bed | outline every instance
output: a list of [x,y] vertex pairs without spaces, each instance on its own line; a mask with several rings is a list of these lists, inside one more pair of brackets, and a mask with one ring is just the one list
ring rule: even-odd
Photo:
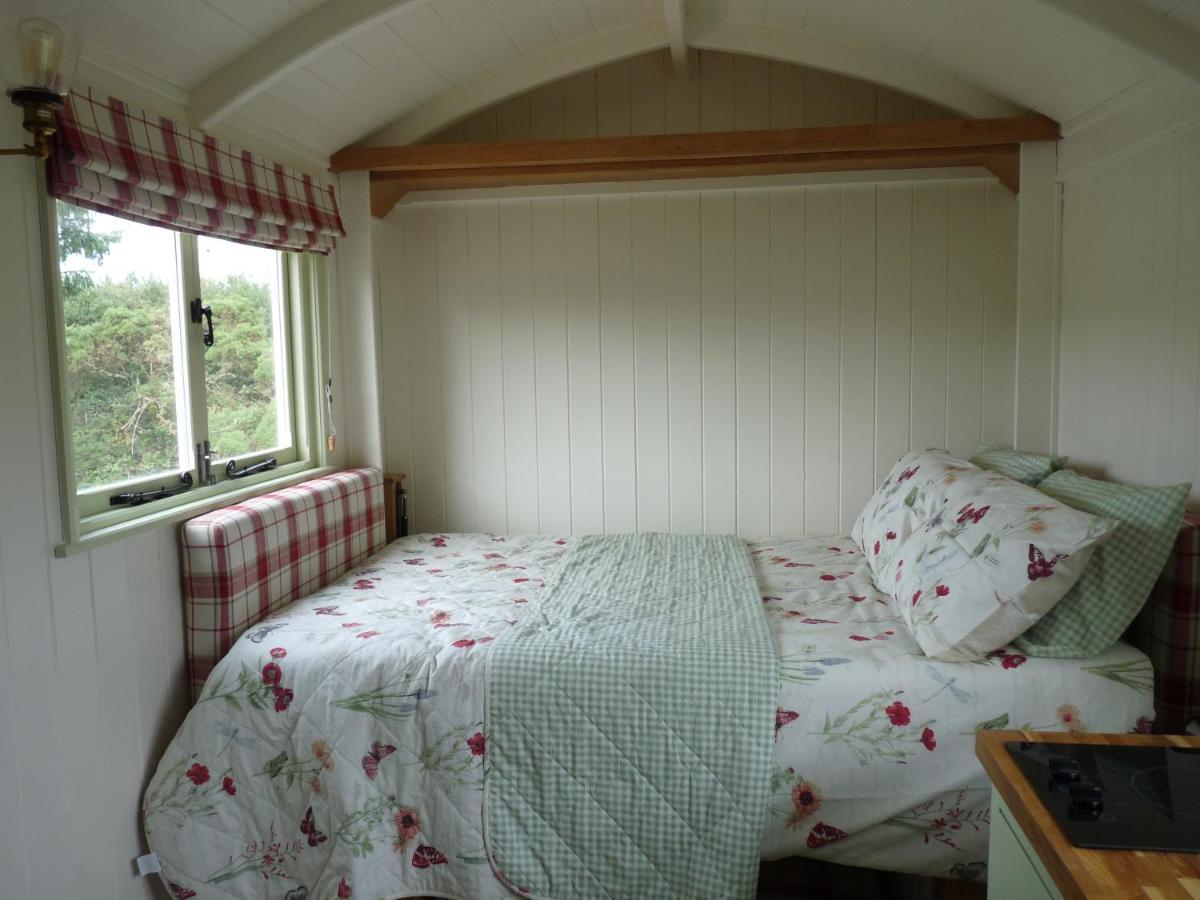
[[[246,567],[274,585],[272,600],[230,614],[208,610],[210,635],[214,615],[245,630],[210,673],[200,652],[199,697],[151,781],[144,800],[145,832],[176,898],[511,897],[490,867],[483,834],[482,789],[488,759],[483,680],[490,649],[518,620],[573,543],[568,537],[449,534],[408,536],[375,553],[376,538],[362,539],[345,557],[345,574],[292,603],[287,593],[313,581],[302,560],[272,552],[263,538],[263,510],[256,511],[249,545],[258,549]],[[761,841],[762,859],[809,855],[840,863],[944,877],[986,878],[989,788],[973,753],[974,734],[985,728],[1026,727],[1042,730],[1123,732],[1148,729],[1153,712],[1153,672],[1145,655],[1123,643],[1090,660],[1032,659],[1006,648],[976,663],[945,663],[926,658],[887,598],[876,589],[861,553],[847,537],[749,541],[762,603],[779,651],[780,680],[770,794]],[[292,534],[305,515],[293,497],[279,527]],[[358,525],[372,536],[380,524],[359,508]],[[313,552],[329,554],[329,540],[313,542]],[[356,540],[348,527],[340,539],[348,546]]]

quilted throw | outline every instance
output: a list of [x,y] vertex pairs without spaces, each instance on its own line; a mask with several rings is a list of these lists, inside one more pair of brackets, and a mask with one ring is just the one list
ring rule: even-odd
[[500,877],[522,895],[543,898],[750,897],[754,895],[761,834],[771,775],[778,661],[746,544],[733,537],[648,534],[583,536],[568,553],[536,603],[493,648],[488,673],[489,770],[485,787],[485,830],[490,858]]
[[[326,587],[265,618],[237,639],[165,752],[146,791],[143,810],[145,833],[174,900],[385,900],[418,897],[509,900],[515,895],[496,878],[485,851],[483,789],[496,737],[484,727],[486,670],[494,647],[538,605],[540,594],[576,538],[428,533],[399,540]],[[1090,660],[1028,658],[1009,647],[971,664],[926,659],[889,599],[875,588],[865,558],[847,537],[751,542],[761,604],[781,660],[771,781],[760,848],[763,860],[803,854],[834,862],[929,875],[986,877],[990,784],[972,751],[977,730],[1003,727],[1108,732],[1148,729],[1153,712],[1151,667],[1145,656],[1123,643]],[[716,727],[698,689],[684,701],[701,727]],[[714,842],[707,854],[723,855],[728,849]],[[722,797],[696,796],[725,809]],[[690,779],[700,766],[682,768]]]

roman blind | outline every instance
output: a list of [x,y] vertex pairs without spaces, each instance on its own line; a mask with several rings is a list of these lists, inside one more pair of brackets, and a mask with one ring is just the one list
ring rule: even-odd
[[46,173],[51,195],[75,205],[145,223],[282,250],[330,253],[338,237],[345,235],[333,188],[308,175],[228,144],[212,136],[159,115],[132,108],[114,97],[98,98],[89,91],[71,91],[60,114]]

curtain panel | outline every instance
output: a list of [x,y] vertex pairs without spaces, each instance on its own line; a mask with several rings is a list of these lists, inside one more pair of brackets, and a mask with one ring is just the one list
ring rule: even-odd
[[308,175],[230,145],[207,134],[158,115],[131,108],[116,98],[99,99],[88,92],[71,91],[60,114],[46,173],[51,195],[76,205],[128,219],[275,249],[328,254],[345,234],[333,189]]

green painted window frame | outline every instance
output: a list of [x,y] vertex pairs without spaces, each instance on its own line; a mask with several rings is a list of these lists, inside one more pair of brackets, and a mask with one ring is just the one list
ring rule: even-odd
[[[326,257],[281,251],[286,366],[289,385],[288,407],[292,421],[292,445],[231,457],[241,467],[273,455],[280,461],[275,469],[239,479],[226,479],[223,468],[230,459],[212,460],[216,484],[200,486],[194,460],[190,470],[196,486],[182,494],[133,507],[99,508],[94,498],[122,491],[152,488],[164,483],[162,475],[77,491],[67,384],[67,349],[60,276],[56,200],[45,192],[41,206],[47,323],[50,346],[63,541],[55,548],[56,556],[67,556],[145,529],[183,520],[237,500],[330,471],[322,435],[326,429],[323,387],[329,375],[327,337],[324,326],[327,319]],[[180,303],[199,294],[196,236],[176,231],[181,285]],[[185,340],[194,344],[180,361],[188,366],[188,379],[205,378],[200,328],[187,329]],[[193,424],[206,431],[207,411],[187,410]],[[206,435],[196,431],[192,438],[202,440]]]

